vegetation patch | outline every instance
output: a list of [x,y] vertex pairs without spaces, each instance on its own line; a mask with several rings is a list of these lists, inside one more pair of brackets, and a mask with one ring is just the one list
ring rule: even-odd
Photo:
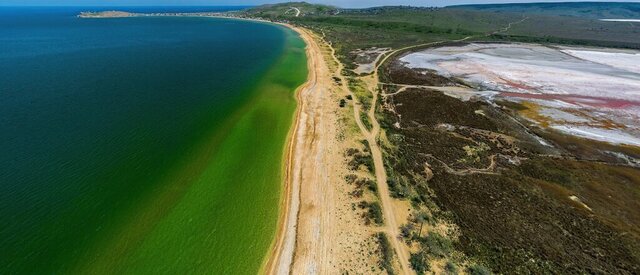
[[429,262],[424,252],[418,252],[416,253],[411,253],[410,259],[409,260],[411,267],[415,270],[417,274],[424,274],[431,269],[430,268]]
[[347,184],[354,184],[354,190],[349,193],[352,197],[359,198],[363,196],[365,190],[370,191],[374,196],[378,196],[378,191],[377,186],[375,181],[368,178],[359,178],[355,175],[351,174],[346,177]]
[[383,225],[384,221],[381,207],[379,203],[377,202],[372,202],[370,203],[365,201],[361,201],[358,205],[358,207],[362,209],[366,209],[366,213],[365,211],[362,215],[365,221],[366,226],[367,225],[371,224],[372,220],[376,225]]
[[[604,149],[634,155],[634,148],[589,147],[586,143],[553,133],[555,147],[544,147],[531,135],[532,129],[524,127],[509,117],[509,111],[478,101],[461,101],[434,91],[415,89],[410,89],[387,99],[387,103],[393,107],[393,112],[385,110],[387,125],[400,124],[400,128],[387,126],[385,130],[394,148],[385,148],[385,164],[390,179],[404,182],[414,195],[410,196],[415,209],[430,209],[436,219],[448,219],[457,225],[460,233],[456,240],[432,231],[421,237],[415,219],[412,226],[403,226],[400,233],[410,242],[419,243],[421,249],[412,256],[411,264],[417,271],[425,268],[421,265],[424,259],[450,259],[456,250],[487,266],[471,265],[465,271],[475,274],[488,274],[490,270],[500,273],[585,273],[602,272],[628,274],[640,272],[640,204],[640,169],[603,162],[604,158],[594,161],[586,159],[587,154],[599,156],[597,152]],[[495,166],[487,174],[484,168]],[[586,148],[581,154],[577,148]]]
[[392,263],[394,255],[393,249],[390,244],[386,234],[381,232],[375,234],[375,236],[379,246],[380,259],[379,264],[380,268],[386,270],[388,274],[395,274]]
[[473,275],[488,275],[492,274],[487,268],[481,265],[475,264],[472,265],[467,268],[467,270],[468,274]]
[[347,149],[346,156],[352,159],[348,161],[348,165],[351,170],[356,171],[360,169],[363,165],[369,172],[374,172],[374,167],[373,160],[369,152],[363,152],[358,149],[354,148]]

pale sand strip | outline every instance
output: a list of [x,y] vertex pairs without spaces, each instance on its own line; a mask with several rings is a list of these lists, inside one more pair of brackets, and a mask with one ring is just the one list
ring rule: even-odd
[[280,213],[278,229],[275,242],[270,252],[267,256],[266,261],[261,273],[274,274],[290,274],[295,248],[298,217],[300,202],[300,187],[302,179],[302,161],[308,161],[314,142],[314,135],[307,129],[313,124],[309,122],[309,117],[313,115],[309,109],[309,102],[312,96],[320,93],[315,92],[318,82],[316,73],[318,64],[323,59],[315,42],[306,31],[289,25],[284,25],[297,32],[306,43],[306,52],[309,75],[306,83],[301,86],[296,92],[296,96],[298,104],[293,127],[290,138],[286,157],[285,184],[282,202],[280,206]]
[[[331,78],[339,67],[332,63],[327,47],[317,35],[305,29],[288,26],[298,32],[307,45],[307,54],[309,70],[309,81],[297,92],[298,106],[287,158],[285,192],[281,209],[281,219],[275,243],[263,270],[266,274],[342,274],[346,272],[362,274],[380,273],[376,256],[372,256],[377,246],[372,236],[376,229],[363,223],[360,211],[354,211],[353,205],[361,200],[350,196],[348,191],[353,191],[353,186],[347,184],[343,177],[350,172],[345,164],[344,152],[349,148],[361,146],[359,142],[360,136],[349,136],[343,122],[339,122],[340,118],[350,117],[349,108],[340,108],[337,101],[349,94]],[[347,138],[338,140],[339,133],[346,134]]]

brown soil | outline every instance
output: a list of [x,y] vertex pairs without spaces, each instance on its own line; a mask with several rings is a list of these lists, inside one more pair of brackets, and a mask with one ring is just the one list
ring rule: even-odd
[[[394,109],[385,113],[385,126],[388,136],[399,142],[392,142],[395,147],[387,149],[389,166],[397,175],[409,179],[407,183],[416,193],[409,198],[417,205],[428,205],[433,202],[443,211],[441,215],[455,223],[461,232],[455,244],[456,248],[499,273],[601,273],[638,274],[640,268],[640,169],[599,162],[577,160],[574,154],[576,145],[557,136],[554,140],[556,148],[543,146],[531,135],[532,131],[496,108],[483,102],[465,102],[446,96],[439,92],[421,89],[409,89],[387,99],[387,105]],[[466,169],[486,169],[491,163],[494,156],[496,166],[491,173],[453,173]],[[620,150],[634,152],[633,147]],[[425,172],[425,163],[429,168],[430,175]],[[400,121],[400,128],[391,126]],[[590,148],[589,152],[595,152],[598,148]],[[579,143],[583,147],[590,147],[585,143]]]
[[449,86],[457,84],[458,82],[452,79],[438,75],[429,70],[423,69],[412,69],[405,67],[400,61],[396,61],[384,67],[385,78],[385,82],[400,84],[434,86]]

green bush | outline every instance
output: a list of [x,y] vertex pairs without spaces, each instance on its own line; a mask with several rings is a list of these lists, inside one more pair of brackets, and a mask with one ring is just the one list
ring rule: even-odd
[[367,188],[373,193],[377,196],[378,192],[378,190],[376,182],[372,180],[368,180],[367,183]]
[[481,265],[475,264],[468,267],[470,268],[467,269],[467,273],[471,275],[490,275],[491,273],[487,268]]
[[362,153],[356,153],[352,156],[353,158],[349,163],[350,169],[353,170],[358,170],[358,169],[362,164],[366,167],[368,171],[373,172],[374,170],[374,166],[372,157],[368,154]]
[[389,187],[389,191],[391,192],[391,196],[395,198],[406,198],[408,193],[409,193],[410,187],[406,186],[403,179],[399,177],[391,176],[391,173],[390,176],[387,180],[387,183]]
[[425,238],[421,238],[421,242],[424,248],[426,248],[429,254],[435,257],[445,257],[453,251],[453,246],[451,241],[447,238],[437,233],[433,232],[428,234]]
[[416,271],[417,274],[423,274],[431,269],[430,268],[430,267],[426,257],[423,252],[420,252],[416,253],[412,253],[409,260],[412,268]]
[[374,202],[367,205],[369,206],[369,210],[368,212],[369,216],[376,224],[381,225],[382,225],[384,221],[380,204],[378,202]]
[[452,262],[447,262],[445,266],[445,273],[448,274],[458,274],[458,268],[456,264]]
[[376,234],[376,238],[378,242],[381,254],[379,263],[380,267],[386,270],[389,275],[394,273],[392,265],[393,253],[392,249],[385,233],[380,232]]

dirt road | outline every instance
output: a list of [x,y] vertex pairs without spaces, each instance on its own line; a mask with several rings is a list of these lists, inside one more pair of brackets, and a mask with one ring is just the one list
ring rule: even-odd
[[[350,89],[346,77],[342,74],[343,66],[336,56],[334,47],[308,30],[287,25],[298,32],[307,45],[309,80],[297,91],[298,109],[287,155],[285,195],[282,204],[281,223],[273,249],[262,271],[269,274],[329,274],[342,273],[346,270],[369,273],[372,257],[368,256],[358,257],[356,253],[361,254],[371,234],[377,232],[386,233],[396,255],[399,274],[415,274],[409,265],[410,249],[398,238],[400,225],[405,219],[397,214],[407,212],[390,195],[381,149],[379,145],[380,127],[375,115],[380,83],[378,73],[381,66],[390,58],[401,51],[448,42],[459,42],[468,40],[473,37],[414,45],[398,49],[379,56],[373,74],[359,77],[373,97],[371,109],[365,110],[372,129],[366,127],[361,118],[362,106]],[[358,214],[349,207],[347,192],[340,184],[345,181],[341,176],[345,169],[342,151],[346,147],[336,139],[338,115],[336,93],[349,94],[353,99],[353,118],[361,134],[369,143],[384,221],[384,227],[375,228],[358,225]],[[338,77],[341,85],[336,85],[334,77]],[[510,25],[499,32],[508,31]]]

